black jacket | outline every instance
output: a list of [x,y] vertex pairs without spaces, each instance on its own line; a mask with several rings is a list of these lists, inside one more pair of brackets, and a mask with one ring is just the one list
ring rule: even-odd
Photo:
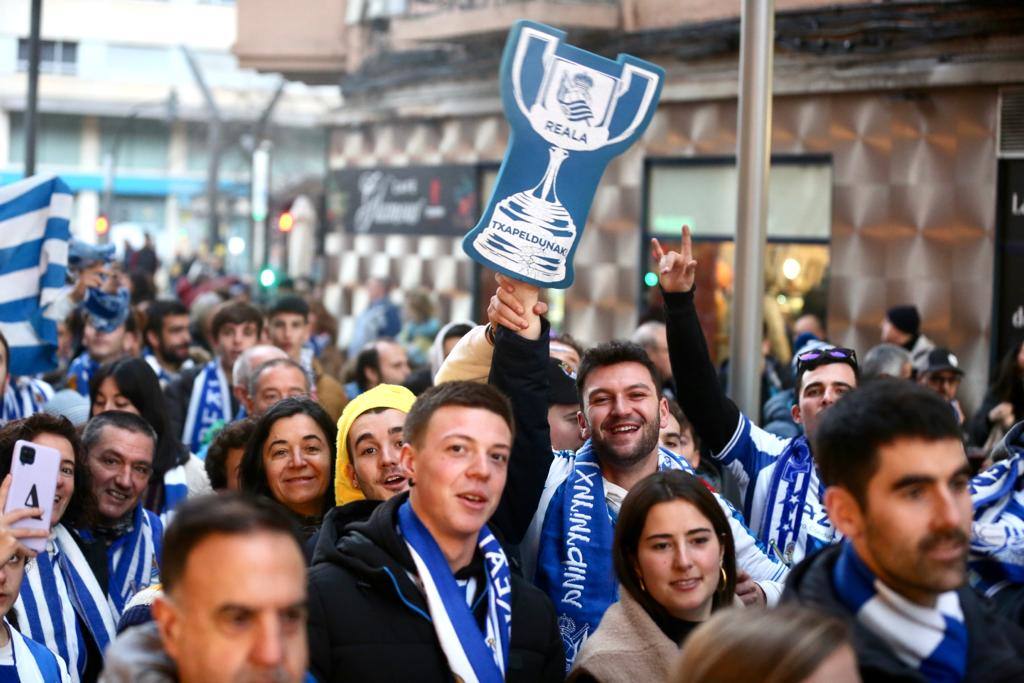
[[[804,560],[791,571],[781,600],[798,602],[842,619],[849,625],[862,679],[867,682],[911,681],[924,683],[926,678],[899,660],[884,641],[861,625],[840,601],[833,588],[832,574],[842,546],[828,548]],[[1024,681],[1024,630],[996,614],[984,600],[967,587],[958,590],[968,635],[968,657],[966,681],[982,681],[989,683]]]
[[[349,511],[338,507],[326,518],[317,543],[309,579],[309,639],[311,672],[323,683],[335,681],[448,681],[454,680],[430,620],[425,598],[409,574],[416,570],[407,548],[397,531],[397,509],[408,497],[404,494],[378,505],[366,521],[354,521],[365,515],[365,506]],[[511,643],[506,681],[561,681],[564,677],[564,655],[554,610],[545,594],[513,574]]]

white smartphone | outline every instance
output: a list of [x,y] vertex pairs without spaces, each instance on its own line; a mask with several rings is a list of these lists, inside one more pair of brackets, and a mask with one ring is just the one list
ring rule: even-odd
[[[11,464],[12,483],[9,491],[4,513],[19,509],[32,508],[41,508],[43,516],[19,520],[13,526],[18,527],[49,530],[60,467],[61,455],[56,449],[24,440],[18,440],[13,450]],[[45,550],[46,538],[31,538],[22,540],[24,545],[38,552]]]

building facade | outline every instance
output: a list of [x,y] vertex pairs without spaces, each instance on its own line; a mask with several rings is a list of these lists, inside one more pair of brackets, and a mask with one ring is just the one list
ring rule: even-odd
[[[668,72],[661,103],[643,139],[607,167],[576,256],[576,282],[567,292],[552,292],[560,326],[588,343],[627,335],[658,296],[645,283],[648,237],[677,241],[680,222],[692,224],[701,264],[700,306],[706,330],[716,349],[727,349],[731,287],[734,228],[737,70],[739,3],[700,2],[527,0],[520,2],[350,2],[330,35],[337,57],[330,67],[320,63],[317,79],[335,73],[346,101],[330,118],[328,214],[332,220],[328,305],[346,320],[366,303],[362,284],[369,275],[389,275],[403,288],[427,286],[442,300],[442,317],[480,317],[493,285],[462,252],[459,237],[419,223],[420,230],[384,222],[382,230],[356,231],[351,204],[361,200],[358,170],[394,176],[429,180],[431,168],[471,184],[477,207],[484,201],[509,139],[495,78],[501,49],[510,23],[523,16],[569,30],[569,42],[612,58],[621,51],[657,62]],[[865,351],[879,341],[881,317],[891,304],[915,303],[922,313],[925,334],[956,351],[969,375],[961,394],[970,408],[984,391],[990,360],[1015,333],[1001,313],[1017,293],[1000,290],[997,242],[1011,238],[999,226],[1002,178],[1018,150],[1002,133],[1022,116],[1015,106],[1024,77],[1023,10],[1014,3],[937,3],[777,1],[772,138],[773,165],[766,278],[766,320],[783,321],[808,311],[824,315],[831,341]],[[266,10],[265,3],[241,1],[240,17]],[[307,2],[306,12],[328,5],[340,16],[339,3]]]

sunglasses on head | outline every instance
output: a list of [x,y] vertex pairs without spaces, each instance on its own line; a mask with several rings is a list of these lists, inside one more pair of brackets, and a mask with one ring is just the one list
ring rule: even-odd
[[841,347],[824,348],[814,349],[800,353],[797,357],[797,372],[813,369],[823,365],[835,362],[843,362],[851,365],[856,368],[858,364],[855,351],[852,349]]

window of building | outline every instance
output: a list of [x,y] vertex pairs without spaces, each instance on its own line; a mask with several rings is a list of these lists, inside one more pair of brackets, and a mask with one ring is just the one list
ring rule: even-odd
[[157,170],[164,170],[168,163],[168,153],[170,133],[166,121],[132,118],[104,118],[100,119],[101,147],[103,155],[116,150],[116,169]]
[[[657,237],[666,248],[678,249],[682,224],[690,225],[694,241],[694,257],[698,262],[697,306],[713,359],[719,364],[729,355],[730,321],[734,282],[744,274],[734,272],[737,196],[737,172],[733,158],[649,160],[646,166],[643,253],[639,276],[649,281],[641,282],[641,315],[657,315],[662,303],[647,247],[650,237]],[[788,364],[792,353],[788,332],[794,320],[806,313],[813,313],[825,321],[831,227],[832,167],[828,156],[774,157],[771,166],[765,263],[765,338],[771,354],[783,364]]]
[[[37,118],[36,131],[36,161],[42,165],[67,166],[77,166],[80,162],[82,134],[82,116],[42,113]],[[11,112],[10,117],[10,140],[8,161],[13,164],[22,164],[25,156],[25,118],[22,112]]]
[[[75,75],[77,67],[78,42],[73,41],[40,40],[40,72],[67,75]],[[27,71],[29,62],[29,38],[18,38],[17,70],[22,71]]]

